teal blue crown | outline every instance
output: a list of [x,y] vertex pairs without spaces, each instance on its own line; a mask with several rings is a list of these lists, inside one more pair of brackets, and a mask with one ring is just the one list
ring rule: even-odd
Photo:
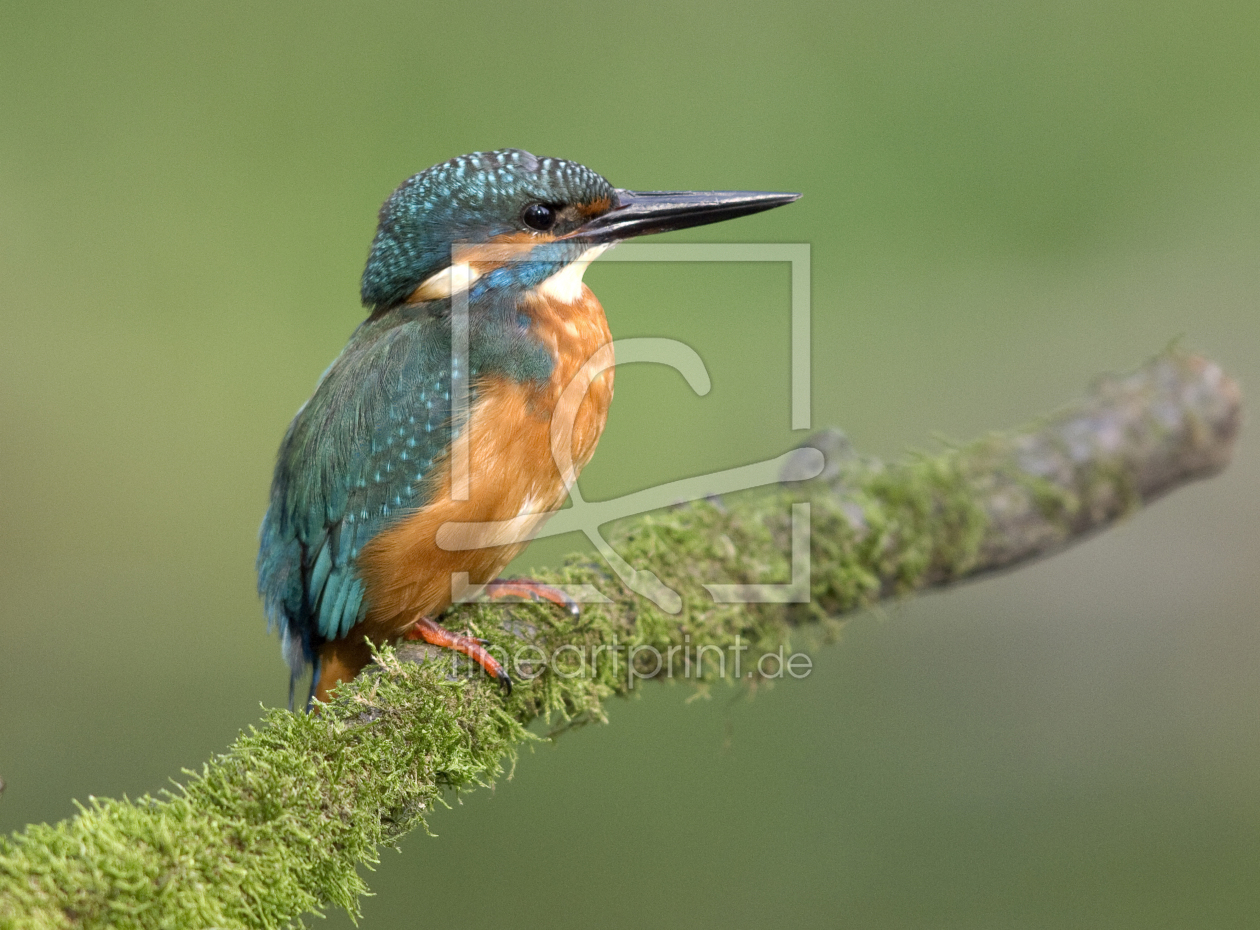
[[532,202],[556,205],[616,200],[615,190],[603,177],[583,165],[563,159],[538,157],[517,148],[467,154],[434,166],[406,180],[389,197],[380,210],[378,227],[362,279],[361,294],[363,303],[375,312],[403,302],[421,282],[450,264],[452,243],[485,241],[496,236],[527,230],[520,216]]

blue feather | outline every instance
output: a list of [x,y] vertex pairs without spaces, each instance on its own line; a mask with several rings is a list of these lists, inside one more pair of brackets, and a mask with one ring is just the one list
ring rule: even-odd
[[307,583],[308,589],[312,594],[312,600],[316,600],[320,592],[322,592],[333,568],[333,561],[331,553],[331,541],[326,541],[319,549],[315,564],[311,570],[309,579]]
[[327,639],[335,639],[344,636],[353,624],[354,618],[345,616],[347,600],[353,588],[357,587],[359,582],[349,576],[347,572],[340,577],[341,583],[337,589],[336,598],[330,609],[321,610],[320,629]]

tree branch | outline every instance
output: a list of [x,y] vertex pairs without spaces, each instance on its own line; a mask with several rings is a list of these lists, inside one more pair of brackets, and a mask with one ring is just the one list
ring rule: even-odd
[[[733,675],[715,653],[746,659],[739,678],[774,673],[755,663],[804,629],[827,633],[843,615],[878,601],[1016,566],[1087,537],[1169,490],[1226,467],[1240,422],[1240,389],[1211,361],[1172,349],[1128,377],[1102,379],[1082,402],[1016,433],[990,436],[971,445],[889,464],[857,455],[839,432],[820,433],[789,460],[781,487],[695,503],[621,521],[608,540],[628,564],[654,572],[682,601],[674,615],[632,592],[603,565],[578,557],[543,580],[596,586],[610,599],[573,618],[545,604],[461,605],[444,619],[448,626],[473,629],[510,660],[518,685],[506,699],[490,681],[458,673],[453,657],[412,646],[381,650],[376,670],[343,687],[319,716],[275,710],[173,795],[134,801],[91,800],[78,816],[55,826],[40,824],[0,841],[0,924],[6,927],[279,927],[329,904],[356,913],[358,896],[366,890],[355,866],[376,861],[377,849],[419,825],[445,792],[489,783],[530,735],[525,726],[542,714],[568,725],[602,717],[602,701],[666,671],[665,658],[699,681]],[[793,578],[793,504],[810,505],[808,603],[716,603],[701,584],[740,584],[750,591]],[[816,470],[816,449],[825,454],[825,469],[815,480],[795,480]],[[716,647],[698,668],[696,645]]]

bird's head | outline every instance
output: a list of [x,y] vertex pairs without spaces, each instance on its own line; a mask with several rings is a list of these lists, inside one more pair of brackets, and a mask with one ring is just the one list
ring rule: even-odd
[[[637,235],[681,229],[758,212],[796,200],[797,194],[750,192],[637,192],[618,189],[594,171],[574,161],[536,156],[521,150],[507,149],[461,156],[432,167],[406,180],[384,203],[360,290],[364,304],[376,312],[407,302],[445,297],[495,266],[502,269],[498,276],[505,285],[530,287],[588,253]],[[460,255],[469,256],[455,275],[451,266],[461,264]]]

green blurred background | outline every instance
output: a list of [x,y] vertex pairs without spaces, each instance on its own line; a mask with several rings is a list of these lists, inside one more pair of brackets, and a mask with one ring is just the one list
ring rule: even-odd
[[[863,450],[885,455],[1017,424],[1074,397],[1096,372],[1134,367],[1177,336],[1218,358],[1254,392],[1260,378],[1260,7],[1254,1],[946,3],[420,5],[5,4],[0,14],[0,527],[0,831],[74,814],[73,799],[153,792],[220,749],[286,695],[286,674],[254,593],[253,557],[275,449],[288,420],[361,316],[356,287],[380,201],[407,175],[461,152],[509,145],[586,162],[622,187],[799,189],[802,202],[766,215],[675,236],[676,241],[810,242],[813,252],[814,426],[842,425]],[[854,619],[841,643],[819,651],[813,676],[749,696],[724,686],[697,702],[688,686],[659,686],[609,708],[612,726],[588,728],[523,756],[513,778],[433,817],[436,839],[414,834],[371,875],[363,926],[798,926],[882,928],[1260,927],[1260,494],[1255,431],[1247,431],[1225,476],[1182,491],[1102,537],[1029,569]],[[701,399],[665,368],[624,368],[607,434],[582,483],[588,500],[776,454],[789,446],[789,309],[786,266],[604,264],[587,274],[617,334],[682,338],[705,358],[715,386]],[[549,562],[580,543],[568,537],[535,546],[517,568]]]

